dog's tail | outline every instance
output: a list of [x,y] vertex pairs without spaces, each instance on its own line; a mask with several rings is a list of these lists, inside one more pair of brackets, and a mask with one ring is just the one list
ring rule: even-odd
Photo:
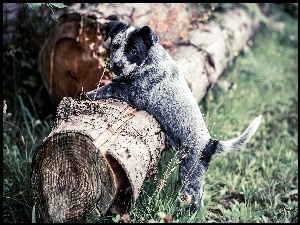
[[221,154],[226,153],[231,151],[236,150],[240,148],[246,144],[254,134],[260,125],[262,116],[261,115],[257,117],[256,117],[244,132],[238,137],[234,139],[226,141],[218,141],[218,144],[217,144],[215,153],[217,154]]

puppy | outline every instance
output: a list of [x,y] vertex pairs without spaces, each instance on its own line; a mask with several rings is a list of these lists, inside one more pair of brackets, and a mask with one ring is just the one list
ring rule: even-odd
[[198,209],[202,194],[202,182],[208,169],[211,159],[214,154],[219,154],[232,151],[239,148],[247,143],[259,127],[261,120],[261,116],[258,116],[240,136],[232,140],[226,141],[215,140],[211,138],[198,105],[182,74],[177,67],[174,61],[165,50],[158,42],[158,36],[147,26],[138,28],[118,21],[112,21],[107,24],[105,41],[111,36],[110,60],[109,67],[116,75],[112,80],[112,82],[100,88],[87,93],[87,96],[91,99],[101,99],[114,98],[125,101],[133,107],[140,110],[144,110],[155,117],[160,124],[166,137],[170,143],[178,152],[179,162],[179,179],[182,186],[180,199],[189,203],[191,211],[194,212]]

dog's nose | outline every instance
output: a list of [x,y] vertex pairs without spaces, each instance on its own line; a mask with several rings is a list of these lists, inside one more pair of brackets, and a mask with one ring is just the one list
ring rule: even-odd
[[119,62],[117,62],[113,64],[113,68],[111,68],[114,72],[119,73],[122,71],[123,67],[123,63]]

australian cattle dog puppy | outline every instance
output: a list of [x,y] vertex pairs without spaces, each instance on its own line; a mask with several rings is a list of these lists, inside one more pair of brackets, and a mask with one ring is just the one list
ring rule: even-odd
[[247,143],[259,127],[261,120],[261,116],[256,117],[246,130],[239,136],[233,140],[223,141],[213,139],[209,133],[198,105],[183,75],[177,67],[174,61],[162,46],[158,42],[158,37],[155,33],[149,26],[136,27],[117,21],[107,23],[105,40],[111,37],[110,57],[109,66],[115,75],[111,83],[87,93],[87,96],[91,99],[101,99],[114,98],[125,101],[133,107],[140,110],[144,110],[155,117],[160,124],[165,135],[171,144],[178,152],[179,162],[179,177],[182,187],[179,199],[189,203],[191,211],[195,212],[199,206],[202,195],[202,183],[213,155],[229,152],[238,149]]

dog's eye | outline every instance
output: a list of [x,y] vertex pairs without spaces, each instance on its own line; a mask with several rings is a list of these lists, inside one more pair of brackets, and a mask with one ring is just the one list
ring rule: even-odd
[[137,50],[134,48],[133,47],[130,51],[132,55],[133,55],[137,54]]

